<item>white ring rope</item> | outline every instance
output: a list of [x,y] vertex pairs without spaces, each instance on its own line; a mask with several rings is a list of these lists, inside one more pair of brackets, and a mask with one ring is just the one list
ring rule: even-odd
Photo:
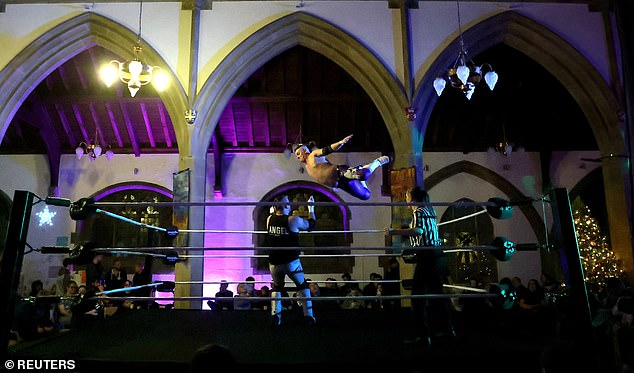
[[[224,283],[229,284],[238,284],[242,283],[259,284],[268,284],[272,283],[272,279],[271,281],[197,281],[186,281],[172,282],[176,285],[193,285],[220,284]],[[358,284],[365,283],[402,283],[402,280],[351,280],[345,281],[327,280],[307,281],[310,283],[321,283],[326,284],[333,283],[337,284],[341,283],[345,284],[354,283]],[[464,286],[459,285],[443,284],[443,287],[448,288],[483,293],[487,293],[488,291],[484,289]],[[287,280],[284,284],[294,284],[293,282]],[[127,290],[131,288],[123,288]]]
[[[169,233],[168,228],[159,227],[139,222],[123,216],[97,208],[96,207],[95,212],[101,214],[142,227]],[[231,233],[246,234],[265,234],[269,232],[265,231],[245,230],[225,230],[191,229],[176,230],[176,234],[181,232],[186,233],[222,233],[227,234]],[[328,234],[351,233],[386,233],[385,229],[381,230],[377,229],[369,229],[365,230],[353,230],[343,231],[335,230],[313,231],[304,231],[298,232],[304,234]],[[484,209],[474,213],[452,220],[439,223],[439,226],[466,219],[486,212],[488,210]],[[402,205],[406,206],[429,205],[431,204],[411,203],[387,204],[390,205]],[[320,202],[303,202],[298,205],[316,205]],[[467,202],[459,202],[454,205],[465,207],[467,206]],[[136,204],[145,202],[122,202],[123,205]],[[94,205],[113,205],[109,202],[101,203],[95,202]],[[281,202],[265,202],[269,204],[279,205]],[[335,203],[335,206],[345,205],[343,203]],[[495,203],[487,202],[487,205],[495,205]],[[321,202],[331,205],[331,202]],[[469,205],[474,205],[474,203],[469,203]]]
[[313,205],[314,206],[364,206],[368,207],[385,206],[449,206],[456,207],[487,206],[496,207],[499,205],[494,202],[471,202],[467,201],[449,202],[431,202],[427,203],[419,202],[349,202],[342,201],[338,202],[301,202],[297,201],[287,202],[277,202],[271,201],[265,202],[261,201],[239,202],[167,202],[152,202],[148,201],[128,202],[95,201],[90,205],[99,206],[155,206],[159,207],[180,206],[188,206],[192,207],[201,206],[269,206],[291,205],[292,207]]
[[487,212],[487,210],[480,210],[476,212],[465,216],[464,216],[451,220],[443,222],[438,223],[437,225],[440,226],[456,222],[462,220],[470,218]]
[[498,247],[490,245],[458,246],[425,246],[413,247],[405,246],[401,247],[391,246],[369,247],[336,246],[284,247],[267,247],[263,246],[259,247],[254,246],[232,247],[167,247],[163,246],[151,247],[125,248],[96,248],[91,251],[98,252],[123,253],[132,253],[157,252],[166,251],[255,251],[253,250],[278,251],[298,250],[302,251],[313,250],[327,251],[331,250],[336,251],[348,251],[357,250],[370,251],[401,250],[405,249],[415,251],[442,249],[444,251],[452,250],[461,251],[485,251],[498,249]]
[[256,301],[289,300],[294,301],[303,300],[320,301],[357,300],[394,300],[405,299],[428,298],[494,298],[501,297],[501,295],[492,293],[478,293],[472,294],[444,293],[442,294],[392,295],[370,296],[326,296],[304,297],[254,297],[250,296],[242,297],[217,297],[195,296],[169,297],[96,297],[88,299],[97,300],[129,300],[133,301],[140,300],[154,301],[158,300],[173,301],[218,300],[231,301],[238,299],[241,301]]
[[[329,254],[300,254],[299,257],[302,258],[334,258],[357,257],[400,257],[402,254]],[[254,255],[179,255],[179,258],[201,258],[205,259],[218,258],[268,258],[270,255],[262,255],[256,254]]]
[[[184,229],[178,231],[184,233],[217,233],[240,234],[265,234],[269,232],[265,231],[245,230],[222,230],[202,229],[198,230],[194,229]],[[313,231],[301,231],[297,233],[304,234],[329,234],[352,233],[385,233],[385,229],[368,229],[366,230],[335,230]]]

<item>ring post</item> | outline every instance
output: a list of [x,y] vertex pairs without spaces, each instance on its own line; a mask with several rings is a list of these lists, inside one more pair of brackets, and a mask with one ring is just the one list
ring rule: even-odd
[[586,288],[580,254],[568,192],[565,188],[555,188],[552,192],[553,232],[560,243],[559,254],[571,303],[571,309],[575,310],[574,314],[567,315],[567,317],[575,318],[573,327],[579,338],[575,338],[580,344],[580,348],[587,352],[587,358],[593,357],[594,361],[587,362],[595,365],[598,372],[599,364],[596,354],[597,347],[592,326],[592,320],[589,301]]
[[22,266],[34,196],[35,195],[27,191],[15,190],[10,216],[0,272],[0,299],[6,299],[5,306],[1,306],[0,322],[2,322],[2,328],[0,338],[0,350],[2,351],[1,360],[5,361],[8,356],[8,341],[10,329],[13,321],[20,274]]

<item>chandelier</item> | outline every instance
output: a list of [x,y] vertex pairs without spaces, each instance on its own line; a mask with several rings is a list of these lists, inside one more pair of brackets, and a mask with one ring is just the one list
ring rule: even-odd
[[523,147],[518,147],[514,144],[508,141],[506,135],[505,129],[505,125],[503,122],[502,127],[502,140],[494,145],[487,150],[491,153],[498,152],[505,156],[509,156],[514,150],[517,152],[522,152],[524,151]]
[[490,64],[486,63],[478,67],[468,56],[464,45],[463,36],[461,27],[460,10],[459,2],[457,0],[457,9],[459,32],[459,48],[458,55],[452,66],[447,71],[446,76],[438,77],[434,80],[433,85],[439,97],[442,93],[448,80],[452,87],[459,89],[465,94],[466,98],[470,100],[476,86],[482,79],[482,74],[486,71],[484,75],[484,80],[491,90],[493,90],[499,77]]
[[152,82],[158,91],[162,91],[168,86],[168,77],[159,66],[152,66],[145,63],[140,56],[143,49],[141,45],[142,15],[143,3],[141,0],[139,11],[139,30],[136,42],[132,48],[133,58],[124,62],[113,60],[101,68],[100,76],[108,88],[118,79],[123,83],[127,85],[131,96],[134,98],[140,87]]
[[84,142],[83,141],[79,144],[75,150],[75,153],[78,159],[80,159],[85,155],[89,156],[90,161],[92,161],[104,154],[108,160],[112,159],[114,153],[109,145],[106,146],[106,150],[104,153],[104,147],[98,143],[98,131],[96,128],[95,133],[95,139],[93,144]]

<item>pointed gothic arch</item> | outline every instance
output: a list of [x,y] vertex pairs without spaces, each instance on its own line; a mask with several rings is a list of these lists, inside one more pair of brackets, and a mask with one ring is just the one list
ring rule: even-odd
[[[4,137],[12,118],[34,88],[53,70],[79,53],[96,45],[102,46],[125,58],[132,58],[129,45],[133,45],[137,38],[137,34],[109,18],[90,12],[86,12],[54,26],[37,38],[15,56],[0,72],[0,88],[5,98],[0,104],[0,139]],[[173,83],[163,92],[159,93],[171,118],[180,118],[187,105],[186,94],[175,73],[170,69],[157,51],[147,44],[143,44],[144,56],[149,64],[163,66]],[[184,147],[186,151],[189,145],[188,132],[184,121],[173,120],[179,148]]]
[[[600,152],[606,156],[602,158],[603,176],[611,240],[618,249],[614,252],[626,265],[626,270],[630,273],[634,273],[634,256],[630,234],[630,225],[622,223],[629,220],[626,186],[629,181],[626,172],[629,166],[626,159],[618,155],[625,154],[626,147],[620,128],[621,124],[618,117],[620,107],[615,96],[606,82],[592,64],[578,51],[561,37],[542,25],[513,11],[507,11],[486,19],[463,32],[464,39],[470,47],[470,52],[475,55],[496,44],[504,44],[521,52],[541,65],[560,81],[577,103],[587,119],[596,139]],[[437,71],[441,71],[453,62],[459,40],[454,40],[436,59],[416,88],[414,106],[422,109],[413,127],[412,142],[414,149],[424,149],[424,135],[433,108],[438,98],[431,86]]]
[[[295,193],[306,194],[310,193],[314,196],[316,202],[334,202],[341,203],[345,202],[340,196],[329,188],[317,183],[309,181],[293,181],[279,185],[268,192],[261,198],[260,202],[272,202],[277,196],[288,195],[292,202]],[[316,207],[316,231],[325,230],[348,231],[350,226],[351,212],[348,206],[341,205],[337,206],[328,206]],[[353,235],[348,233],[340,234],[312,234],[300,235],[300,246],[305,247],[304,252],[308,254],[349,254],[351,250],[323,251],[310,249],[311,246],[348,246],[352,243]],[[355,262],[353,257],[344,257],[340,258],[303,258],[302,262],[307,273],[336,273],[351,272]],[[269,206],[259,206],[252,211],[255,231],[266,231],[266,220],[269,214]],[[268,261],[255,258],[251,265],[257,270],[268,271]],[[254,247],[264,246],[264,235],[254,235]],[[301,200],[305,201],[307,196],[303,195]]]
[[[492,185],[503,192],[507,196],[510,201],[517,201],[526,200],[526,196],[504,177],[487,168],[472,162],[463,160],[449,165],[428,176],[425,180],[425,189],[430,190],[441,182],[446,180],[455,175],[462,173],[466,173],[475,176]],[[545,232],[542,219],[534,206],[530,204],[519,204],[518,208],[528,221],[535,235],[540,243],[544,243]]]
[[374,103],[386,123],[396,154],[407,153],[410,147],[409,132],[403,110],[407,103],[403,88],[399,81],[377,57],[356,39],[341,29],[318,17],[302,12],[296,12],[278,19],[254,32],[232,51],[218,66],[204,84],[194,104],[199,115],[193,141],[198,141],[197,145],[192,145],[196,157],[204,155],[211,141],[213,132],[223,110],[240,85],[254,72],[274,57],[296,45],[307,47],[323,55],[339,65],[362,86]]

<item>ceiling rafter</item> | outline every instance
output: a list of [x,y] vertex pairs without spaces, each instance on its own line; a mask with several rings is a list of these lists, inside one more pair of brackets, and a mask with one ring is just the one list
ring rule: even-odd
[[60,104],[55,104],[54,107],[61,122],[65,133],[69,142],[70,143],[72,147],[73,145],[78,143],[72,131],[69,121],[63,108]]
[[[73,111],[74,115],[82,134],[84,141],[88,144],[89,144],[93,141],[91,138],[91,134],[89,134],[85,124],[84,121],[83,116],[79,107],[78,104],[73,103],[71,106],[72,106]],[[95,143],[98,140],[94,139]]]
[[154,139],[153,133],[147,110],[146,105],[145,103],[141,102],[140,107],[143,119],[150,144],[152,148],[156,148],[156,143]]
[[130,117],[130,114],[125,104],[120,102],[120,107],[121,111],[131,144],[134,153],[136,157],[140,157],[140,149],[137,135],[136,134],[133,123]]
[[84,73],[82,66],[80,66],[79,60],[74,58],[70,60],[72,61],[74,66],[81,85],[84,92],[87,92],[89,88],[89,85]]
[[172,142],[169,131],[167,123],[165,110],[163,105],[159,104],[157,104],[157,106],[161,123],[162,128],[165,141],[168,148],[172,148]]
[[110,103],[106,102],[105,105],[106,109],[110,122],[114,134],[118,145],[121,148],[125,147],[124,146],[123,141],[119,130],[118,127],[116,119],[114,115],[113,109]]
[[73,92],[73,88],[65,68],[64,65],[60,65],[58,69],[59,75],[60,73],[61,80],[67,92]]
[[94,103],[90,103],[89,108],[91,115],[94,124],[102,145],[107,145],[106,142],[102,127],[101,127],[100,123],[99,114],[98,114],[96,109]]

